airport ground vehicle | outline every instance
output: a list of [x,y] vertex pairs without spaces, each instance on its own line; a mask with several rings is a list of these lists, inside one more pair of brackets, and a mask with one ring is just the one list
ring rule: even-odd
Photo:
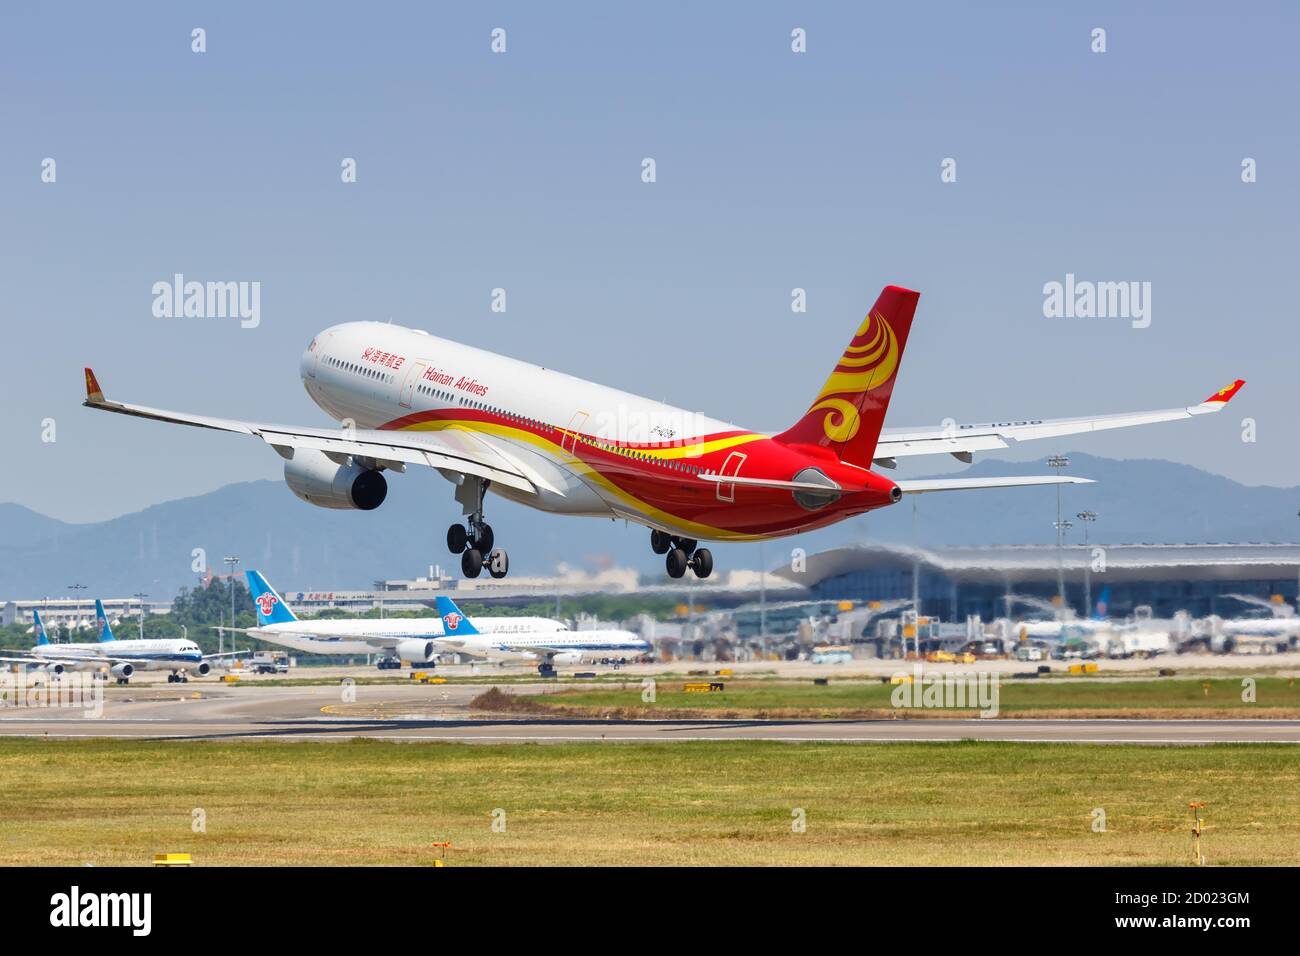
[[288,673],[290,666],[289,656],[285,651],[259,650],[254,652],[247,665],[249,669],[258,674],[283,674]]

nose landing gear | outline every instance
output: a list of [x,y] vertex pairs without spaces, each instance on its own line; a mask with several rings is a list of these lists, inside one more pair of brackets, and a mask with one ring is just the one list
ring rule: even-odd
[[688,569],[692,570],[699,579],[708,578],[713,570],[713,558],[710,550],[706,548],[698,548],[696,540],[674,537],[657,530],[651,530],[651,548],[657,554],[666,554],[666,569],[669,576],[675,579],[683,577]]

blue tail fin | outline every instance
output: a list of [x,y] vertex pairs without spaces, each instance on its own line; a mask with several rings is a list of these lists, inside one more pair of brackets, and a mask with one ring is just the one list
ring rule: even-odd
[[1093,615],[1094,619],[1100,620],[1106,618],[1110,599],[1110,588],[1108,584],[1101,591],[1096,604]]
[[96,611],[96,626],[98,629],[98,640],[101,642],[110,642],[116,640],[112,631],[101,600],[96,599],[95,605]]
[[36,642],[37,646],[47,645],[50,643],[43,623],[37,610],[33,609],[33,629],[36,636]]
[[444,596],[440,596],[435,599],[437,611],[442,620],[444,629],[444,635],[449,637],[456,636],[474,636],[480,633],[470,620],[462,614],[454,601]]
[[249,569],[246,573],[250,591],[257,614],[258,626],[265,626],[269,624],[292,622],[298,620],[296,616],[279,595],[258,571]]

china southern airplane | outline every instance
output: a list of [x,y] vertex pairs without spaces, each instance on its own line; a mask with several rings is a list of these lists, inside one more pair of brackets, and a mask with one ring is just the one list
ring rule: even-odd
[[649,642],[626,630],[588,630],[521,633],[480,633],[474,622],[464,616],[451,598],[439,596],[435,601],[444,629],[443,637],[436,639],[439,648],[492,661],[538,660],[538,671],[544,676],[554,676],[554,664],[576,664],[584,661],[622,663],[651,653],[652,647]]
[[99,637],[96,643],[51,644],[38,612],[33,610],[34,626],[37,642],[27,657],[0,657],[0,661],[34,665],[56,676],[67,670],[106,670],[120,684],[127,684],[136,670],[169,670],[168,682],[187,682],[190,674],[201,677],[209,674],[212,668],[208,661],[225,657],[237,656],[240,652],[204,655],[198,645],[186,639],[133,639],[119,640],[115,638],[101,601],[97,599],[95,603]]
[[890,285],[883,290],[803,416],[782,433],[764,434],[501,355],[391,324],[352,322],[330,327],[314,337],[301,357],[300,374],[309,396],[342,428],[295,427],[209,417],[108,401],[90,368],[86,368],[87,407],[259,437],[285,459],[285,482],[301,499],[325,508],[372,510],[384,502],[388,472],[402,472],[411,464],[433,467],[451,483],[468,522],[449,527],[446,542],[469,578],[486,567],[495,578],[507,574],[508,561],[484,515],[486,491],[553,513],[626,519],[649,527],[652,551],[665,555],[668,575],[710,575],[713,555],[697,541],[746,541],[797,534],[896,503],[910,493],[1085,482],[1080,478],[1053,476],[892,480],[873,468],[892,469],[900,457],[948,453],[967,463],[975,453],[1026,441],[1187,418],[1219,411],[1244,384],[1239,380],[1196,405],[1163,410],[1054,420],[1030,418],[923,429],[881,430],[920,293]]
[[[439,618],[337,619],[301,620],[259,571],[249,570],[246,574],[257,617],[258,627],[245,629],[220,628],[307,653],[330,655],[351,655],[379,653],[415,664],[431,663],[439,652],[434,639],[444,636],[444,621]],[[550,619],[534,617],[485,617],[478,620],[478,628],[490,635],[541,634],[565,630],[564,624]]]

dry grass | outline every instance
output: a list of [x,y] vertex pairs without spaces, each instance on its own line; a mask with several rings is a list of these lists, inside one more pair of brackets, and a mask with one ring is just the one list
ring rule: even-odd
[[[0,740],[0,864],[140,864],[157,852],[192,852],[197,864],[427,864],[433,858],[430,841],[451,839],[451,864],[551,865],[606,864],[1182,864],[1189,858],[1187,802],[1209,803],[1206,851],[1211,864],[1291,864],[1300,859],[1300,749],[1286,746],[1137,747],[976,743],[879,745],[735,743],[523,745],[125,741],[54,741]],[[1093,808],[1105,809],[1108,832],[1091,832]],[[193,833],[190,825],[195,807],[206,812],[206,833]],[[807,832],[792,833],[793,809],[806,810]],[[506,832],[492,832],[492,812],[505,810]]]
[[[892,707],[893,686],[876,682],[834,682],[820,687],[806,681],[726,680],[722,693],[687,693],[679,682],[659,681],[653,703],[643,702],[641,683],[567,688],[543,695],[515,695],[494,687],[470,702],[475,709],[498,714],[544,715],[554,717],[622,719],[945,719],[968,719],[978,715],[978,708]],[[1243,701],[1241,677],[1209,680],[1089,681],[1049,680],[1001,684],[998,716],[1002,718],[1251,719],[1300,719],[1300,688],[1288,678],[1265,677],[1255,680],[1256,701]]]

